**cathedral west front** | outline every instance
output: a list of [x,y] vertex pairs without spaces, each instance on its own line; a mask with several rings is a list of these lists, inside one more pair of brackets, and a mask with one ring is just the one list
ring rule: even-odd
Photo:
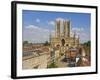
[[[71,35],[71,21],[69,20],[63,20],[57,19],[55,22],[55,34],[53,37],[52,35],[50,41],[51,47],[55,47],[59,46],[61,51],[63,52],[66,47],[66,50],[70,48],[75,48],[79,46],[79,36],[78,36],[74,33],[75,34]],[[63,49],[63,50],[62,51],[62,49]]]

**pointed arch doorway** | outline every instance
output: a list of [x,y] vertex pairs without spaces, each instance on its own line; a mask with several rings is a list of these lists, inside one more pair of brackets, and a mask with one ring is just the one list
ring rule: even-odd
[[63,38],[61,41],[62,46],[66,45],[65,44],[65,40]]

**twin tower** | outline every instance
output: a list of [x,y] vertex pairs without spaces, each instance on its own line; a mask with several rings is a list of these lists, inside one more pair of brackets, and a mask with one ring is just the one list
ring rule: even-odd
[[55,36],[53,37],[51,37],[50,42],[53,47],[60,45],[58,46],[62,47],[60,46],[74,47],[78,47],[79,45],[79,37],[75,37],[78,36],[74,33],[73,37],[71,34],[72,33],[71,30],[71,21],[69,20],[60,19],[56,19],[55,24]]
[[55,36],[58,37],[70,37],[70,28],[71,24],[69,20],[63,20],[57,19],[55,23],[56,27],[55,25]]

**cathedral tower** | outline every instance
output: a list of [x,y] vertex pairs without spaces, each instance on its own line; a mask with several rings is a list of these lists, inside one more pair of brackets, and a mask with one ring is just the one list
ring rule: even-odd
[[70,28],[71,24],[70,21],[65,21],[66,29],[67,29],[66,32],[67,37],[70,37]]
[[56,37],[60,37],[60,20],[56,20],[56,24],[55,33]]

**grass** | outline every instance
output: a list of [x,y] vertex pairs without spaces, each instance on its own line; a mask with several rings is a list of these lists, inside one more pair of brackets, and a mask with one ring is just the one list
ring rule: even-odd
[[54,63],[52,63],[48,65],[47,68],[57,68],[57,65]]

